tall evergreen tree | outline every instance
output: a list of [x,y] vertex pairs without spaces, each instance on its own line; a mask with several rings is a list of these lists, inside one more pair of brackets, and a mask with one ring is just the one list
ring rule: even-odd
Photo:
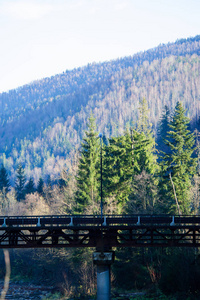
[[175,108],[173,118],[169,125],[170,129],[167,134],[167,138],[165,142],[169,149],[164,155],[161,164],[161,179],[159,184],[160,188],[160,195],[165,212],[178,213],[178,206],[180,209],[181,213],[186,214],[190,212],[190,202],[191,180],[196,170],[197,164],[196,160],[193,156],[194,150],[194,142],[195,144],[194,136],[189,129],[189,124],[190,120],[185,115],[186,110],[185,110],[180,102],[178,102]]
[[155,202],[157,185],[157,181],[155,176],[158,170],[157,161],[157,157],[155,154],[155,139],[150,131],[145,133],[134,130],[133,133],[133,156],[132,179],[131,192],[129,198],[128,209],[131,213],[135,212],[140,213],[152,213],[154,206]]
[[37,192],[41,195],[45,194],[44,193],[43,189],[44,187],[44,179],[43,181],[42,177],[40,177],[37,185]]
[[28,182],[25,187],[25,193],[28,194],[34,193],[36,190],[34,185],[34,181],[33,177],[30,177],[30,178]]
[[139,174],[143,171],[147,171],[145,172],[153,174],[156,172],[157,166],[157,162],[156,164],[157,157],[155,154],[155,139],[152,132],[152,126],[150,122],[149,121],[149,113],[148,104],[145,98],[144,98],[140,101],[139,108],[139,118],[137,126],[137,130],[135,130],[134,129],[132,138],[133,142],[134,165],[134,173]]
[[100,188],[99,180],[100,176],[100,145],[96,128],[95,119],[92,114],[89,118],[88,129],[85,133],[85,136],[81,145],[80,158],[78,167],[77,182],[77,191],[76,195],[77,207],[78,211],[82,212],[89,206],[93,207],[93,214],[97,208],[97,203],[99,202]]
[[25,199],[25,183],[26,181],[25,172],[21,164],[19,164],[17,169],[16,172],[17,173],[15,183],[15,187],[17,196],[17,200],[20,201]]
[[164,110],[158,125],[158,132],[156,141],[157,145],[157,148],[160,153],[161,157],[162,156],[162,152],[166,152],[171,150],[169,148],[165,143],[165,139],[166,141],[167,134],[170,129],[169,125],[171,120],[171,114],[169,109],[168,106],[165,106]]
[[[155,147],[155,139],[153,135],[149,121],[149,113],[147,101],[144,97],[140,102],[139,111],[139,118],[137,126],[137,130],[132,130],[131,134],[132,138],[133,170],[133,177],[130,196],[129,197],[128,209],[132,212],[148,213],[153,211],[153,207],[155,202],[156,188],[157,183],[154,176],[158,170],[157,159]],[[143,191],[141,193],[140,190],[142,187]]]
[[157,169],[157,157],[155,154],[155,139],[150,131],[146,136],[142,131],[141,133],[135,130],[133,132],[133,153],[134,169],[134,173],[135,175],[140,174],[144,171],[150,174],[155,174],[155,173]]
[[10,188],[10,184],[7,171],[4,166],[3,163],[0,170],[0,191],[6,194],[6,192],[7,194]]
[[109,139],[109,145],[105,148],[104,163],[104,175],[103,179],[104,185],[105,196],[109,197],[114,196],[117,203],[119,213],[121,212],[125,203],[127,202],[130,191],[130,185],[133,173],[132,158],[131,135],[127,132],[122,136]]

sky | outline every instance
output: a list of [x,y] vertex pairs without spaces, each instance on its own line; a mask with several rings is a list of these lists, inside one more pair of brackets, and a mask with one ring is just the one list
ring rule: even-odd
[[174,42],[178,39],[192,37],[200,34],[200,0],[195,0],[0,0],[0,92],[4,92],[42,78],[47,77],[95,62],[102,62],[127,56],[170,42]]

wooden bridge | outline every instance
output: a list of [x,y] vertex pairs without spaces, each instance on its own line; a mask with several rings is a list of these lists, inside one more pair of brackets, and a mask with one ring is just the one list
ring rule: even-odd
[[51,247],[93,247],[106,251],[116,247],[200,247],[200,216],[189,216],[149,215],[110,215],[101,217],[100,215],[90,216],[92,215],[77,215],[71,216],[63,215],[55,216],[10,216],[0,217],[0,248],[28,248]]

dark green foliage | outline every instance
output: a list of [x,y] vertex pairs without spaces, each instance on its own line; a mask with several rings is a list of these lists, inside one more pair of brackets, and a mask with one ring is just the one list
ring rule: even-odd
[[137,125],[137,130],[133,130],[132,135],[133,148],[134,174],[138,175],[139,174],[140,174],[144,171],[150,174],[155,174],[157,167],[156,160],[157,158],[155,154],[155,139],[153,136],[152,129],[152,125],[150,122],[149,116],[150,112],[149,111],[148,104],[145,98],[143,98],[139,103],[139,119]]
[[105,190],[104,196],[110,197],[114,196],[115,200],[118,205],[119,212],[121,212],[124,205],[128,199],[130,191],[130,185],[132,178],[133,173],[133,169],[132,144],[130,134],[126,133],[125,135],[118,137],[109,139],[109,145],[105,147],[104,155],[103,160],[103,174],[104,192]]
[[37,192],[41,195],[43,195],[44,181],[42,178],[43,177],[40,177],[38,183],[37,188]]
[[129,196],[128,211],[130,213],[153,213],[156,195],[156,182],[155,175],[158,170],[157,159],[155,152],[155,141],[150,131],[146,135],[142,132],[140,132],[133,130],[133,147],[132,151],[133,153],[132,162],[133,166],[132,171],[132,181],[130,189],[131,192]]
[[96,126],[94,117],[91,115],[89,119],[88,128],[89,129],[85,132],[85,136],[81,145],[80,158],[78,166],[77,183],[77,188],[76,198],[78,211],[83,211],[90,206],[94,214],[97,208],[96,205],[99,201],[100,193],[100,145],[98,135],[96,131]]
[[170,129],[169,125],[171,120],[171,116],[169,108],[165,105],[165,107],[162,115],[158,125],[157,136],[156,142],[157,144],[157,148],[160,152],[160,156],[162,156],[162,152],[167,153],[167,151],[170,151],[169,147],[165,144],[165,141],[167,137],[167,134]]
[[31,176],[28,182],[25,187],[25,193],[28,194],[34,193],[36,191],[33,178]]
[[157,169],[157,165],[156,161],[157,157],[155,154],[155,140],[150,132],[147,136],[142,132],[134,131],[133,134],[133,148],[134,174],[140,174],[144,171],[150,174],[155,174],[155,173]]
[[19,164],[17,169],[16,172],[17,173],[16,176],[15,185],[16,195],[17,201],[20,201],[25,199],[25,183],[26,181],[25,172],[21,164]]
[[[191,208],[190,206],[191,196],[190,198],[191,185],[191,181],[192,177],[196,171],[197,165],[196,160],[193,156],[194,150],[194,142],[195,144],[194,136],[189,129],[189,119],[185,115],[185,111],[182,105],[179,101],[175,108],[173,118],[169,125],[170,129],[167,134],[167,138],[165,142],[169,149],[163,156],[161,164],[161,178],[160,182],[161,192],[161,197],[163,198],[164,204],[168,212],[173,213],[177,213],[177,206],[175,200],[175,192],[180,208],[181,212],[184,214],[188,214]],[[174,184],[175,191],[173,189],[173,184]],[[171,175],[171,181],[169,180]]]
[[137,130],[131,130],[132,151],[132,166],[133,164],[132,173],[131,192],[129,196],[129,201],[127,205],[127,212],[132,213],[153,213],[156,199],[156,183],[155,176],[158,169],[156,152],[155,145],[155,139],[153,136],[149,119],[149,111],[147,102],[145,98],[140,101],[139,110],[139,118],[137,126]]
[[9,180],[7,171],[3,165],[3,163],[0,170],[0,190],[1,192],[7,194],[10,189],[10,182]]

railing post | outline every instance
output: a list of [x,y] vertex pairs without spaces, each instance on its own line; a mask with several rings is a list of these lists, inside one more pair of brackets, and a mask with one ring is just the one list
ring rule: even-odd
[[41,227],[40,217],[38,217],[38,221],[37,226],[40,227]]
[[103,226],[107,226],[106,220],[106,216],[104,216],[104,221],[102,225]]
[[6,227],[7,226],[6,222],[6,218],[4,218],[4,224],[3,222],[2,227]]
[[172,223],[171,221],[170,226],[174,226],[175,225],[174,216],[172,216]]
[[137,225],[141,225],[140,222],[140,216],[138,216],[138,220],[136,224]]
[[73,226],[74,225],[73,222],[73,217],[71,217],[71,222],[70,220],[69,226]]

